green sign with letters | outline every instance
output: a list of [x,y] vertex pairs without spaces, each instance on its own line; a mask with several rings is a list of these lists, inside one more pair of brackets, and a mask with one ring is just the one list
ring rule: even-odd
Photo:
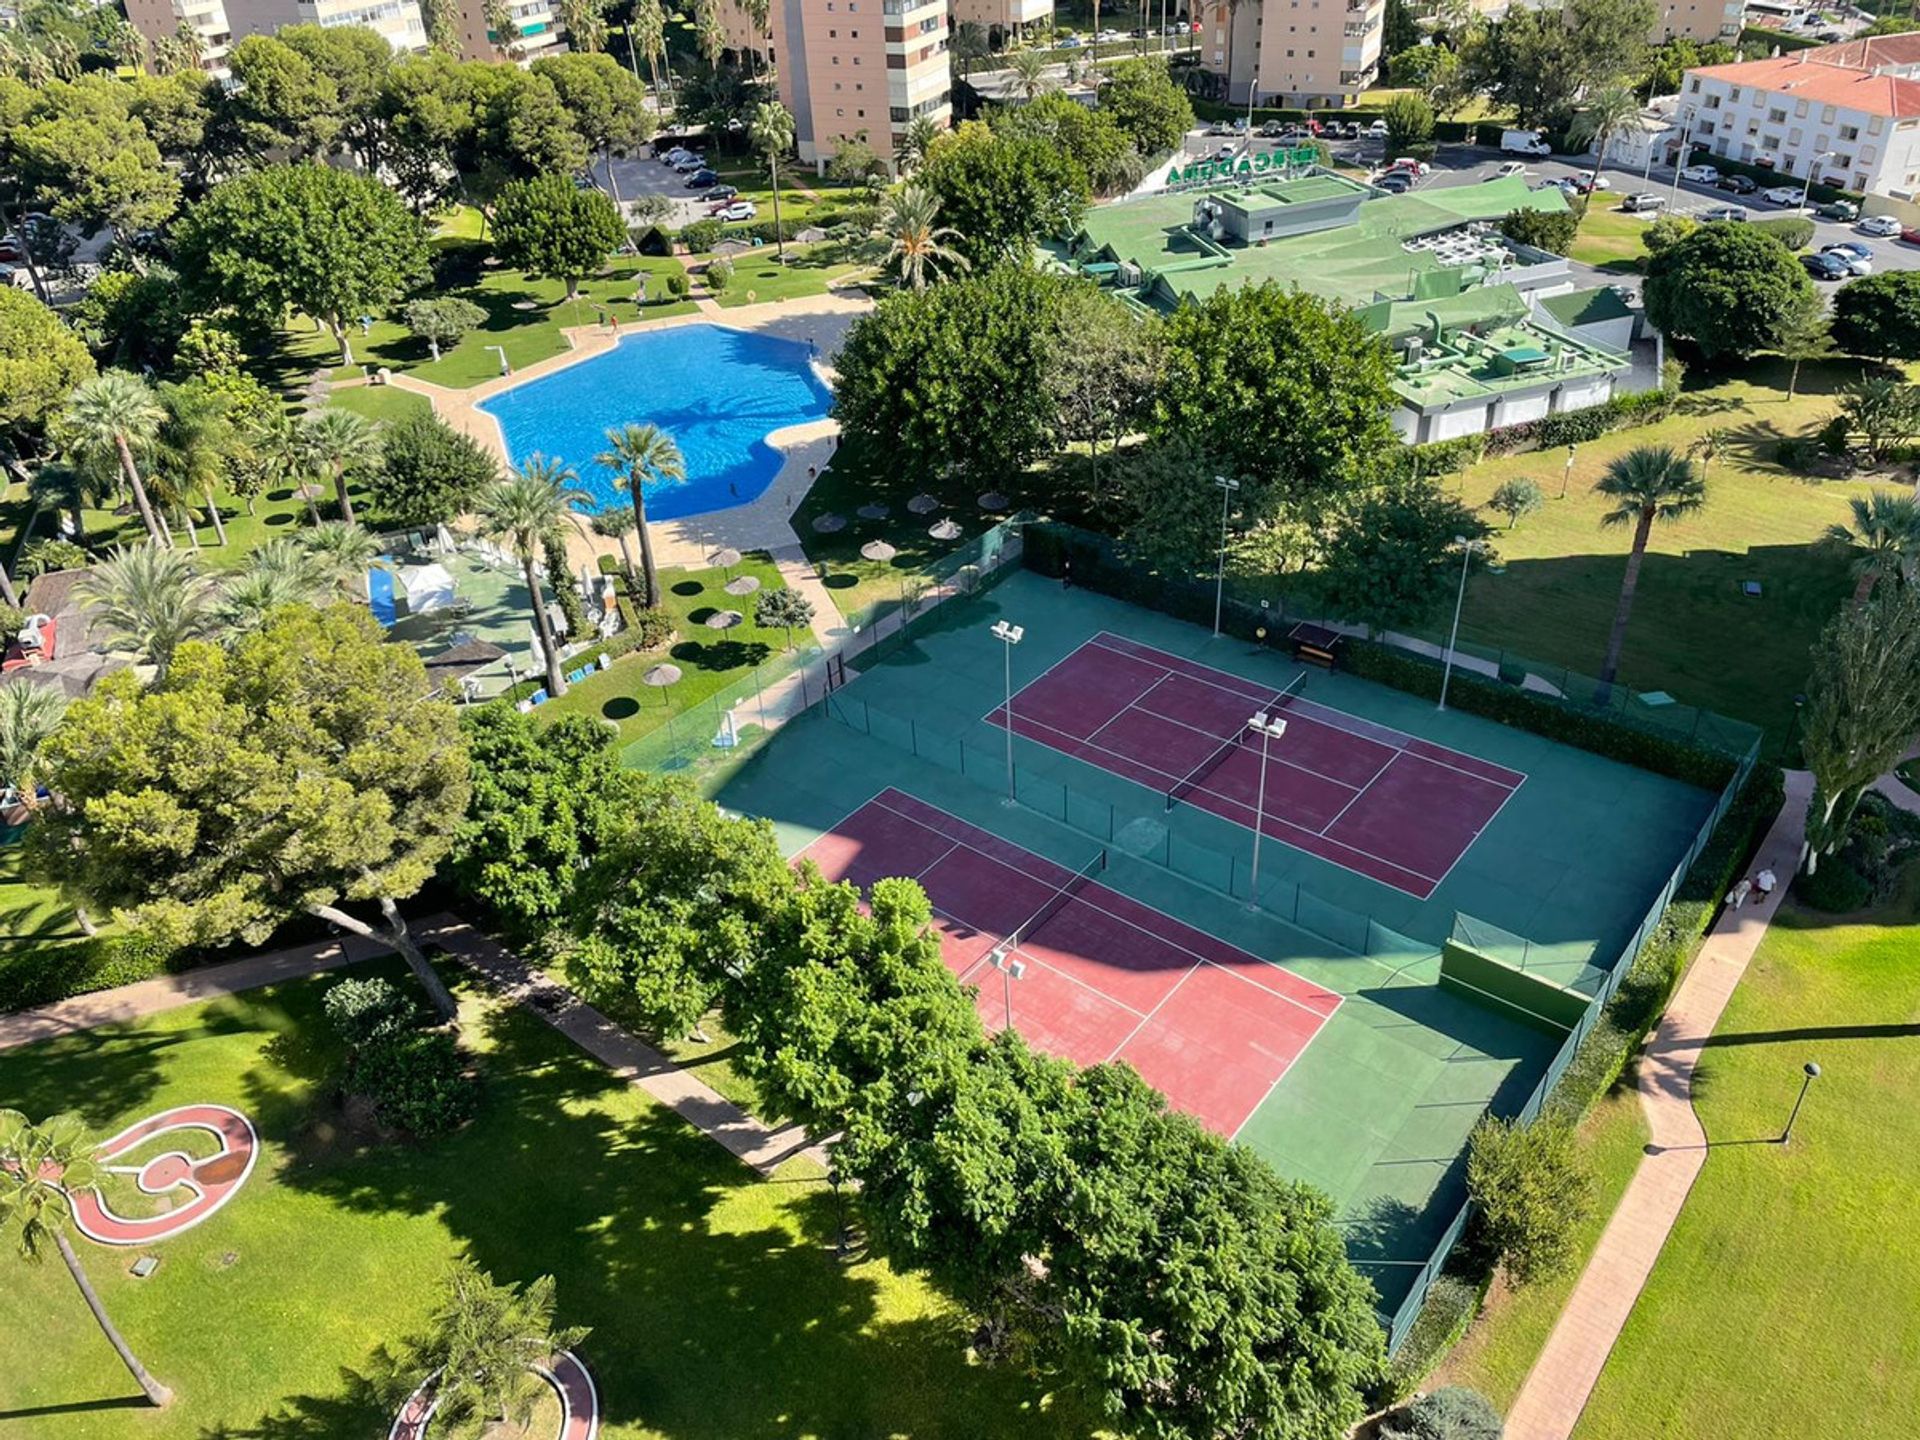
[[1167,189],[1189,185],[1251,178],[1285,170],[1310,167],[1320,162],[1317,148],[1310,146],[1282,148],[1233,160],[1204,160],[1170,170],[1166,183]]

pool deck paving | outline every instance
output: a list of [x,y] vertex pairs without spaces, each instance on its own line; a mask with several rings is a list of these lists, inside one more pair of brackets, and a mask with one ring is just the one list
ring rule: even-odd
[[[523,1005],[630,1084],[635,1085],[765,1176],[792,1158],[807,1158],[825,1169],[831,1166],[824,1150],[797,1126],[769,1127],[581,999],[552,976],[540,971],[457,917],[443,912],[415,923],[413,937],[424,945],[439,945],[511,1002]],[[133,1021],[157,1013],[313,975],[391,953],[380,941],[351,936],[276,950],[225,963],[72,998],[47,1006],[0,1016],[0,1051]]]
[[1712,929],[1642,1054],[1636,1082],[1652,1135],[1644,1157],[1506,1418],[1506,1440],[1564,1440],[1570,1436],[1708,1156],[1708,1138],[1692,1105],[1692,1081],[1702,1052],[1785,895],[1789,878],[1797,871],[1813,777],[1805,771],[1789,771],[1785,803],[1758,852],[1755,869],[1770,868],[1784,880],[1770,896],[1756,893],[1740,908],[1727,907]]

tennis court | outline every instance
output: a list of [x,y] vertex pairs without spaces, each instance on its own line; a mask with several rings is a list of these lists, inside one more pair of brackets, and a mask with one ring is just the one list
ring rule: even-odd
[[[1282,691],[1109,632],[1098,633],[1012,697],[1013,733],[1165,793],[1169,807],[1182,802],[1211,812],[1267,836],[1423,900],[1432,894],[1526,778],[1525,774],[1310,700],[1302,693],[1309,672],[1299,671]],[[1255,711],[1284,723],[1283,733],[1261,738],[1248,726]],[[993,725],[1008,724],[1004,705],[986,716]]]
[[1010,1022],[1034,1048],[1087,1065],[1116,1058],[1130,1063],[1173,1104],[1231,1139],[1342,1004],[1342,996],[1101,884],[1107,852],[1099,850],[1077,869],[1052,861],[897,789],[887,788],[802,851],[831,879],[867,887],[886,876],[911,876],[924,888],[935,912],[943,960],[959,979],[977,988],[976,1005],[990,1030]]

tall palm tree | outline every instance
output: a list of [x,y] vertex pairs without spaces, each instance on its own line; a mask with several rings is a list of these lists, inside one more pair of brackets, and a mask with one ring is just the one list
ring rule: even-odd
[[11,795],[31,807],[34,799],[33,766],[39,746],[57,729],[67,707],[66,695],[58,687],[18,681],[0,688],[0,804]]
[[151,1404],[164,1407],[172,1400],[172,1392],[145,1369],[111,1320],[84,1269],[67,1233],[73,1221],[72,1194],[101,1184],[105,1173],[94,1155],[95,1144],[82,1121],[75,1115],[58,1115],[36,1126],[18,1111],[0,1109],[0,1227],[12,1232],[23,1257],[35,1261],[49,1242],[57,1250],[101,1330]]
[[547,543],[562,536],[564,526],[572,519],[571,502],[577,493],[575,473],[563,464],[534,455],[522,467],[491,483],[475,502],[484,535],[508,541],[521,563],[546,669],[548,692],[556,698],[565,694],[567,688],[540,578],[542,552]]
[[262,628],[273,613],[288,606],[311,602],[319,590],[310,577],[297,571],[275,567],[251,567],[221,586],[214,606],[220,625],[234,639]]
[[944,242],[958,235],[955,229],[935,224],[940,206],[939,197],[925,187],[909,184],[890,192],[880,222],[880,233],[890,241],[884,264],[899,263],[902,280],[916,290],[924,290],[929,278],[939,279],[942,266],[965,270],[971,267],[967,258]]
[[151,444],[166,416],[151,386],[138,377],[123,371],[108,370],[81,384],[71,393],[61,418],[62,430],[82,447],[114,453],[153,545],[170,545],[155,514],[135,458],[135,448]]
[[355,521],[329,521],[315,526],[301,535],[298,542],[308,558],[311,573],[323,589],[337,589],[356,599],[366,600],[365,579],[368,571],[380,563],[381,545],[377,537]]
[[84,545],[86,535],[84,510],[90,504],[96,504],[111,488],[111,482],[102,480],[102,466],[96,460],[91,464],[86,457],[75,457],[81,462],[50,461],[40,466],[28,481],[29,496],[39,509],[65,510],[72,522],[71,540]]
[[224,547],[227,539],[216,498],[217,489],[227,478],[229,457],[237,454],[243,441],[231,417],[230,403],[218,393],[205,387],[168,383],[158,387],[158,397],[165,413],[154,443],[152,469],[179,502],[177,514],[184,521],[195,548],[199,547],[189,502],[195,497],[203,499],[220,544]]
[[[317,526],[322,521],[310,485],[319,478],[309,469],[310,458],[300,425],[276,405],[267,415],[256,418],[247,431],[243,464],[257,468],[263,477],[260,489],[277,483],[292,486],[303,492],[312,523]],[[252,513],[251,498],[248,511]]]
[[1605,163],[1606,149],[1610,139],[1641,113],[1641,102],[1628,87],[1615,85],[1603,88],[1590,96],[1585,106],[1575,117],[1568,130],[1569,139],[1577,147],[1592,144],[1597,152],[1589,180],[1596,180]]
[[347,471],[377,464],[383,449],[379,424],[356,412],[331,405],[302,419],[297,428],[299,445],[312,472],[329,476],[334,484],[341,519],[350,524],[357,523],[347,484]]
[[665,48],[665,16],[660,0],[638,0],[629,19],[628,37],[630,44],[646,57],[656,94],[662,91],[660,58]]
[[751,49],[757,66],[764,65],[764,47],[769,38],[771,0],[743,0],[743,6],[750,21],[757,44]]
[[614,473],[616,488],[625,488],[630,495],[641,552],[643,575],[643,604],[648,607],[659,605],[658,576],[647,523],[644,489],[646,481],[675,481],[685,479],[684,459],[673,438],[654,424],[631,424],[605,432],[609,448],[596,456],[596,464]]
[[910,172],[924,163],[938,132],[929,116],[916,116],[909,123],[901,141],[898,157],[903,169]]
[[971,67],[974,62],[986,57],[989,52],[988,38],[982,26],[976,21],[963,21],[954,27],[950,43],[950,53],[960,68],[960,78],[964,81],[970,81]]
[[694,0],[695,47],[712,71],[718,72],[720,61],[726,50],[726,35],[724,25],[719,16],[717,0]]
[[1920,501],[1897,492],[1875,491],[1870,496],[1851,499],[1852,524],[1835,524],[1828,529],[1826,539],[1852,548],[1857,554],[1854,567],[1857,579],[1852,602],[1856,609],[1865,605],[1877,585],[1888,578],[1911,582],[1920,566]]
[[117,547],[81,582],[80,593],[91,606],[89,618],[108,635],[110,648],[131,650],[156,668],[155,682],[162,684],[179,645],[213,634],[218,627],[208,583],[195,572],[191,561],[184,553],[151,546]]
[[616,540],[621,551],[625,570],[630,584],[637,571],[630,545],[630,537],[636,532],[638,521],[630,508],[612,507],[596,513],[590,521],[590,528],[599,536]]
[[792,114],[775,99],[759,102],[754,109],[749,127],[749,140],[753,148],[765,157],[770,168],[776,227],[777,248],[780,261],[784,264],[784,232],[780,216],[779,161],[794,144],[795,124]]
[[1015,87],[1024,100],[1031,101],[1051,87],[1046,72],[1049,61],[1046,53],[1036,49],[1016,51],[1009,57],[1008,67],[1014,78]]
[[1654,521],[1673,522],[1698,509],[1705,499],[1706,484],[1691,462],[1669,446],[1639,446],[1611,461],[1594,489],[1616,504],[1602,516],[1602,526],[1633,525],[1634,534],[1600,677],[1601,686],[1610,686],[1616,676],[1645,551]]

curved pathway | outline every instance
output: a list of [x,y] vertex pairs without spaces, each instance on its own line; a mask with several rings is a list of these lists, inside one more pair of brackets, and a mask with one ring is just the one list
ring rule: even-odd
[[[569,1350],[558,1357],[552,1370],[535,1366],[537,1372],[558,1394],[562,1408],[561,1422],[553,1440],[596,1440],[599,1431],[600,1409],[598,1393],[589,1371],[575,1353]],[[388,1440],[427,1440],[428,1428],[439,1403],[435,1389],[436,1371],[408,1398],[390,1428]]]
[[225,1104],[180,1105],[132,1125],[98,1146],[97,1157],[104,1164],[159,1137],[193,1129],[214,1135],[220,1147],[213,1155],[196,1158],[181,1150],[168,1150],[137,1165],[105,1165],[108,1170],[134,1176],[134,1183],[143,1193],[157,1196],[184,1189],[190,1197],[170,1210],[140,1217],[124,1217],[113,1212],[96,1189],[79,1190],[69,1196],[75,1224],[88,1238],[105,1245],[132,1246],[166,1239],[200,1223],[222,1207],[248,1178],[258,1157],[258,1140],[250,1120]]
[[1782,882],[1770,898],[1756,895],[1738,910],[1725,909],[1707,937],[1640,1059],[1637,1085],[1653,1137],[1644,1157],[1506,1419],[1506,1440],[1565,1440],[1571,1433],[1708,1154],[1708,1139],[1692,1106],[1691,1078],[1701,1053],[1797,870],[1812,779],[1805,771],[1787,772],[1785,804],[1758,851],[1754,870],[1771,867]]

